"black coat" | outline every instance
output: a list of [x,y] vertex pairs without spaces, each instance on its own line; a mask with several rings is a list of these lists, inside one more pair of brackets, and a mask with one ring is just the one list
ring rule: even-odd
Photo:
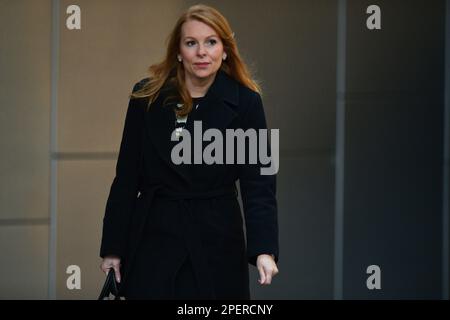
[[[185,261],[190,261],[197,290],[192,296],[207,299],[250,299],[248,263],[255,265],[258,254],[273,254],[278,262],[278,234],[276,188],[276,175],[260,175],[260,161],[256,164],[174,164],[171,160],[171,148],[178,142],[170,141],[176,118],[172,107],[161,105],[168,91],[163,91],[146,112],[148,98],[131,99],[128,106],[120,149],[116,167],[116,175],[112,183],[103,220],[103,231],[100,256],[116,255],[122,258],[122,293],[131,298],[148,298],[163,299],[174,298],[175,275]],[[219,70],[201,105],[189,114],[186,129],[190,131],[193,140],[193,120],[202,120],[202,129],[217,128],[224,133],[226,128],[236,129],[267,128],[261,96],[256,92],[242,85],[230,77],[224,71]],[[244,214],[244,225],[237,196],[236,180],[239,180]],[[148,78],[134,85],[133,91],[138,90]]]

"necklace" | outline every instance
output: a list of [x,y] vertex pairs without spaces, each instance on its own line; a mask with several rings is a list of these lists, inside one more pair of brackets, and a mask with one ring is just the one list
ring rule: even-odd
[[[185,128],[188,116],[188,115],[183,116],[183,117],[176,115],[175,126],[175,133],[176,137],[178,137],[180,136],[183,129]],[[177,104],[177,108],[180,108],[184,105],[182,104]],[[196,109],[197,109],[200,103],[196,103],[195,108]],[[193,100],[199,100],[199,98],[193,98]]]

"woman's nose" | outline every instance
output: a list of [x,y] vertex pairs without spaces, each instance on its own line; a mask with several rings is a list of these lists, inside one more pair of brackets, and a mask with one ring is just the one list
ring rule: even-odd
[[198,49],[198,53],[201,57],[202,56],[206,54],[206,51],[203,45],[199,45]]

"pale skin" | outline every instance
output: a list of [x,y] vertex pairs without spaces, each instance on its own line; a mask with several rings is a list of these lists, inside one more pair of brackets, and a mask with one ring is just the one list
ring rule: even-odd
[[[187,88],[192,97],[201,97],[205,95],[209,87],[214,80],[216,72],[220,69],[222,61],[226,59],[227,56],[220,38],[214,29],[203,23],[195,20],[189,20],[183,24],[180,45],[180,51],[177,57],[179,62],[182,63],[185,71],[185,80]],[[258,282],[262,285],[270,285],[274,276],[279,273],[273,255],[269,254],[261,254],[257,257],[256,264],[259,274]],[[103,259],[100,267],[103,272],[108,273],[109,269],[113,269],[118,282],[121,282],[120,265],[120,258],[116,256],[108,256]],[[196,63],[207,63],[206,67],[201,67]]]

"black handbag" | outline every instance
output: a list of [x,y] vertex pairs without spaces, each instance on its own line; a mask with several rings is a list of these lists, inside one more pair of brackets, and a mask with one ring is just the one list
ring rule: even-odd
[[106,279],[99,297],[98,300],[124,300],[124,298],[119,296],[119,287],[115,277],[115,273],[113,269],[109,269]]

